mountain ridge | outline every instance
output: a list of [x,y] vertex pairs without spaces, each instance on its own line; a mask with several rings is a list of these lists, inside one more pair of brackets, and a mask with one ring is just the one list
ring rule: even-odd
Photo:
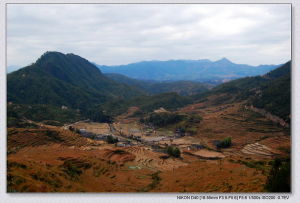
[[216,80],[220,83],[224,81],[250,76],[262,75],[278,67],[283,64],[275,65],[266,65],[252,66],[244,64],[236,64],[225,57],[216,61],[211,61],[207,59],[193,60],[187,60],[149,61],[143,61],[129,64],[125,65],[109,66],[103,65],[96,65],[103,73],[116,73],[124,75],[131,78],[142,80],[172,81],[185,80],[204,82]]
[[7,80],[8,102],[31,104],[40,104],[63,105],[78,109],[85,108],[84,106],[105,102],[113,98],[131,97],[143,94],[142,92],[132,87],[122,84],[120,84],[104,76],[98,68],[85,59],[73,54],[64,54],[57,52],[46,52],[33,64],[11,73],[7,75]]
[[246,77],[238,79],[219,85],[208,91],[197,95],[193,95],[194,100],[204,100],[212,95],[220,95],[216,101],[215,99],[215,103],[229,103],[236,102],[247,101],[247,105],[266,110],[266,111],[275,115],[281,118],[288,123],[290,122],[290,117],[291,111],[290,107],[291,97],[291,60],[281,66],[261,76]]
[[207,91],[213,87],[213,85],[192,81],[185,80],[177,81],[157,81],[143,80],[133,79],[128,77],[121,74],[113,73],[106,73],[105,75],[110,78],[116,81],[117,82],[125,84],[139,88],[141,90],[153,95],[153,94],[157,94],[171,92],[175,92],[183,96],[188,96],[199,93]]

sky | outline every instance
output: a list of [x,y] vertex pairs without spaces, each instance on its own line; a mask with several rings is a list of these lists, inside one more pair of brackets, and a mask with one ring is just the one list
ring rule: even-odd
[[7,4],[7,65],[24,67],[36,61],[45,51],[58,51],[64,53],[74,53],[100,65],[116,65],[127,64],[146,60],[197,59],[209,59],[213,61],[225,57],[236,63],[253,65],[266,64],[281,64],[291,59],[291,12],[289,4],[130,4]]

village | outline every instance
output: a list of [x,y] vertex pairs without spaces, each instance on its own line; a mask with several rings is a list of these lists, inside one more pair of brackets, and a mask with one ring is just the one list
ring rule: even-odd
[[155,129],[154,127],[138,123],[122,123],[118,122],[110,124],[106,123],[99,123],[87,121],[81,121],[63,128],[67,129],[68,128],[74,130],[84,137],[95,140],[102,141],[109,144],[114,144],[114,147],[130,147],[134,146],[141,147],[154,152],[162,153],[166,153],[168,146],[172,146],[176,147],[183,153],[191,155],[199,158],[215,160],[216,159],[220,159],[226,157],[220,152],[206,149],[203,145],[200,144],[200,140],[194,137],[190,136],[185,133],[180,133],[178,129],[174,132],[169,130],[161,129]]

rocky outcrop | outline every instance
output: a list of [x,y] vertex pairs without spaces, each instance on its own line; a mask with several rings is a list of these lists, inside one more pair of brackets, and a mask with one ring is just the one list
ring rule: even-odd
[[252,105],[250,106],[245,106],[246,109],[253,111],[262,115],[268,119],[275,123],[277,123],[282,126],[285,127],[289,127],[289,124],[281,118],[275,115],[274,115],[267,111],[263,109],[257,108]]

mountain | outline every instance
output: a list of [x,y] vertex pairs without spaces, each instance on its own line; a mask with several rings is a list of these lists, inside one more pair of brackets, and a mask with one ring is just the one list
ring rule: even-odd
[[228,82],[217,86],[210,91],[202,94],[195,95],[192,97],[196,100],[204,100],[210,96],[215,95],[221,95],[213,102],[218,103],[229,103],[243,101],[247,101],[247,105],[251,105],[257,108],[265,110],[283,119],[287,122],[290,122],[291,107],[291,62],[287,62],[279,67],[261,76],[249,77],[239,79]]
[[129,107],[139,107],[140,111],[140,113],[148,113],[153,111],[162,107],[166,109],[167,110],[173,111],[179,108],[192,103],[193,101],[190,97],[186,96],[181,96],[176,93],[172,92],[170,93],[164,93],[153,95],[141,96],[130,99],[125,99],[113,100],[109,102],[102,104],[99,108],[104,110],[106,112],[111,116],[114,116],[119,115],[126,112],[127,111]]
[[285,121],[290,122],[291,108],[291,61],[282,66],[270,72],[262,77],[267,78],[267,82],[266,82],[259,87],[260,92],[257,93],[251,102],[255,107],[264,109],[284,119]]
[[184,80],[205,82],[210,81],[218,81],[220,82],[243,77],[249,76],[262,75],[274,69],[280,65],[265,65],[253,66],[242,64],[236,64],[225,58],[219,60],[214,62],[206,59],[202,60],[180,60],[158,61],[143,61],[126,65],[112,66],[96,65],[103,73],[118,73],[135,79],[146,80],[169,81],[173,81]]
[[31,65],[14,72],[7,75],[7,101],[10,102],[20,104],[46,104],[56,106],[64,106],[75,109],[86,109],[95,104],[107,102],[112,99],[121,98],[129,98],[143,94],[142,92],[135,88],[122,84],[116,82],[104,76],[98,68],[85,59],[73,54],[64,54],[57,52],[45,52],[36,62]]
[[184,81],[164,82],[145,80],[141,80],[133,79],[123,75],[114,73],[107,73],[106,76],[116,81],[117,82],[129,85],[138,88],[142,91],[144,91],[148,93],[149,94],[157,94],[171,92],[175,92],[179,94],[179,95],[186,96],[204,92],[207,91],[213,87],[213,85],[198,82],[190,81]]

